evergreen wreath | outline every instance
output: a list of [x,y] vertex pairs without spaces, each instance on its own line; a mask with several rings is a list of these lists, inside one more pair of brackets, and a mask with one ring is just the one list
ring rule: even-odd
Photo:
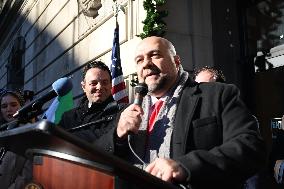
[[145,11],[146,9],[146,17],[144,21],[141,22],[144,24],[143,29],[143,33],[137,36],[143,39],[150,36],[159,36],[161,37],[165,35],[166,31],[166,23],[162,19],[168,15],[168,11],[164,10],[158,10],[159,7],[166,4],[166,0],[144,0],[143,5]]

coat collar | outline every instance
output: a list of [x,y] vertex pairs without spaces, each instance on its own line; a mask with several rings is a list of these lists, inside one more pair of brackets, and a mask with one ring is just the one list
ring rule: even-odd
[[172,145],[172,157],[174,158],[179,156],[185,153],[186,149],[186,143],[188,135],[190,131],[190,125],[192,121],[194,113],[198,103],[199,99],[200,98],[198,94],[200,93],[199,86],[199,84],[189,79],[186,84],[184,89],[179,103],[175,120],[175,127],[173,132]]

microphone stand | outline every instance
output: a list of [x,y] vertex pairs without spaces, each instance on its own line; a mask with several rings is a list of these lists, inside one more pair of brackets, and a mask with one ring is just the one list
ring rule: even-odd
[[[116,101],[114,101],[110,103],[105,107],[104,112],[104,114],[108,114],[106,115],[100,119],[84,124],[80,125],[79,126],[68,129],[65,130],[70,132],[84,128],[94,124],[98,124],[103,122],[107,122],[113,120],[114,116],[115,116],[116,112],[118,112],[122,107],[119,106]],[[112,115],[107,115],[110,114]]]
[[115,115],[110,115],[105,117],[104,117],[95,121],[90,122],[85,124],[79,125],[79,126],[68,129],[65,130],[71,132],[78,130],[89,126],[94,125],[101,123],[106,122],[113,120],[114,116]]

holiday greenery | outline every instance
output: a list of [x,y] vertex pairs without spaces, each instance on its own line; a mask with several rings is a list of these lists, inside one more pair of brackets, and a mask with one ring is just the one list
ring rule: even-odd
[[164,36],[166,31],[166,23],[162,19],[168,15],[168,11],[162,10],[158,10],[159,8],[160,7],[166,3],[166,0],[144,0],[143,5],[143,6],[146,11],[146,17],[145,19],[142,23],[144,24],[143,29],[143,33],[142,33],[139,35],[138,36],[143,39],[150,36]]

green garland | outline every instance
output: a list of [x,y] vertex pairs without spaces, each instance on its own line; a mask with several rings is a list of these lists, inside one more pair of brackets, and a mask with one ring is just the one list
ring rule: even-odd
[[166,24],[162,19],[168,15],[168,11],[162,10],[163,11],[158,11],[158,8],[163,5],[166,4],[166,0],[144,0],[143,5],[143,6],[146,11],[146,15],[147,13],[145,20],[141,22],[144,24],[143,29],[143,33],[137,36],[143,39],[150,36],[164,36],[166,32]]

